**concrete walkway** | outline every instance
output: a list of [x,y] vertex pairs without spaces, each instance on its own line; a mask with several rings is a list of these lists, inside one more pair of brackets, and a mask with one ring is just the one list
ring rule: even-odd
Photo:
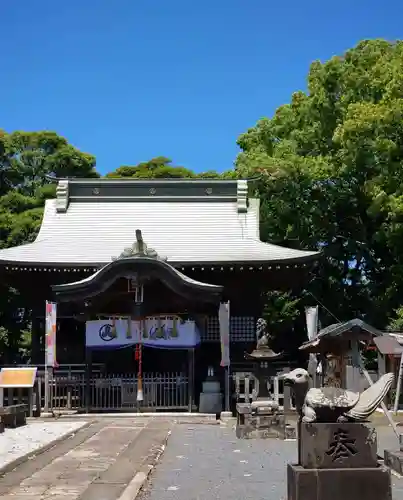
[[[197,425],[199,426],[179,425],[174,427],[165,452],[152,474],[147,485],[141,492],[139,500],[283,500],[287,498],[286,466],[288,462],[295,462],[297,453],[297,441],[286,441],[271,439],[237,440],[232,427]],[[392,475],[393,500],[403,500],[403,480]],[[392,429],[382,428],[379,432],[383,448],[395,444],[397,440],[391,435]]]
[[143,478],[148,474],[150,467],[160,453],[172,427],[172,423],[162,419],[103,419],[91,425],[52,449],[21,465],[0,479],[0,494],[3,500],[115,500],[119,498],[135,475],[140,472]]

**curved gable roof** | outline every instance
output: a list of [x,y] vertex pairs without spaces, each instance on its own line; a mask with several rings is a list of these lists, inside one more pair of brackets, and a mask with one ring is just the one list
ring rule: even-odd
[[136,256],[132,257],[120,258],[111,262],[92,275],[77,282],[51,286],[58,300],[82,299],[96,295],[106,290],[118,279],[122,277],[126,277],[134,272],[144,272],[148,277],[152,274],[161,281],[174,292],[185,297],[193,296],[206,302],[219,302],[223,290],[223,286],[204,283],[192,279],[183,274],[164,261],[158,258],[153,258],[146,256]]

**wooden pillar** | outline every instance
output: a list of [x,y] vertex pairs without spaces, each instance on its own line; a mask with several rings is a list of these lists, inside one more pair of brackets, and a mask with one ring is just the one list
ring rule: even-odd
[[31,343],[31,364],[35,365],[39,364],[43,364],[43,360],[41,358],[41,325],[42,323],[39,317],[33,317],[32,320]]
[[[289,414],[291,411],[291,388],[289,385],[283,384],[283,410],[285,415]],[[285,374],[290,372],[290,368],[288,367],[284,367],[283,370],[282,374]]]
[[194,352],[194,348],[190,348],[192,349],[188,349],[188,411],[192,413],[194,398],[194,357],[195,359]]
[[230,393],[231,389],[230,376],[230,366],[226,366],[225,369],[225,403],[224,408],[225,406],[225,411],[227,412],[231,411],[230,406]]
[[42,349],[42,344],[44,347],[45,327],[44,321],[43,319],[45,315],[45,300],[38,301],[36,300],[33,305],[32,312],[31,346],[31,364],[36,365],[44,365],[44,353]]
[[386,362],[385,355],[383,355],[379,350],[377,354],[378,356],[378,376],[380,377],[385,374],[386,374]]
[[[222,351],[221,355],[222,359],[222,365],[224,365],[224,407],[226,412],[230,411],[231,384],[230,379],[230,344],[231,334],[230,330],[231,326],[230,315],[230,302],[220,304],[218,313],[219,317],[220,333],[220,342]],[[220,308],[226,306],[225,311]]]
[[91,410],[91,389],[92,367],[92,349],[87,347],[86,348],[86,361],[85,384],[85,405],[86,413],[89,413]]

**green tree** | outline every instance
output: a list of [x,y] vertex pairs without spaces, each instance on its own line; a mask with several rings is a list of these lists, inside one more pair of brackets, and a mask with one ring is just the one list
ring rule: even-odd
[[121,166],[114,171],[106,175],[106,177],[117,178],[188,178],[195,177],[195,175],[192,171],[180,166],[174,166],[169,158],[163,157],[156,157],[146,162],[142,162],[134,166]]
[[[32,132],[19,132],[7,133],[0,130],[0,248],[20,245],[34,240],[39,229],[42,219],[45,199],[55,196],[55,184],[50,183],[50,177],[98,177],[95,167],[95,157],[87,153],[83,153],[68,143],[66,139],[50,131]],[[29,327],[31,311],[27,309],[24,299],[17,290],[3,280],[0,284],[0,354],[8,363],[21,353],[22,345],[29,343]]]
[[395,312],[388,325],[387,328],[389,331],[393,331],[402,332],[403,330],[403,307],[399,307]]
[[400,303],[403,290],[403,201],[402,192],[403,170],[402,166],[403,144],[403,42],[390,43],[383,40],[365,40],[347,52],[324,63],[313,62],[308,77],[308,92],[294,92],[290,104],[279,107],[273,117],[261,120],[238,139],[241,152],[236,161],[236,170],[240,176],[261,175],[256,187],[262,199],[262,234],[265,239],[301,248],[317,248],[323,250],[325,257],[321,272],[309,287],[340,320],[365,315],[367,320],[383,328]]
[[51,131],[31,132],[22,132],[18,131],[10,134],[3,133],[0,137],[0,171],[4,177],[4,185],[11,189],[16,189],[21,193],[32,197],[36,196],[37,190],[48,183],[47,176],[66,177],[99,177],[95,169],[95,157],[86,153],[81,152],[69,144],[66,139]]
[[223,179],[236,178],[237,174],[234,169],[221,173],[211,170],[199,173],[196,173],[182,166],[176,166],[172,164],[172,160],[166,157],[160,156],[162,157],[156,157],[146,162],[142,162],[136,165],[130,166],[122,166],[107,174],[106,177],[111,178],[158,178],[162,179],[177,178],[193,178],[216,179]]

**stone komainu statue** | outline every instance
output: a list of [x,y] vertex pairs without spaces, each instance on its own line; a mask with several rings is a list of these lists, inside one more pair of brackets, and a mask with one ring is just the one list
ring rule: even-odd
[[285,375],[283,378],[285,384],[291,386],[295,394],[295,398],[297,410],[300,415],[302,422],[310,423],[318,421],[330,423],[335,422],[362,421],[366,421],[372,413],[376,410],[391,388],[394,380],[394,373],[389,373],[384,375],[373,385],[361,393],[352,392],[348,390],[335,387],[309,388],[309,375],[307,371],[301,368],[297,368]]

